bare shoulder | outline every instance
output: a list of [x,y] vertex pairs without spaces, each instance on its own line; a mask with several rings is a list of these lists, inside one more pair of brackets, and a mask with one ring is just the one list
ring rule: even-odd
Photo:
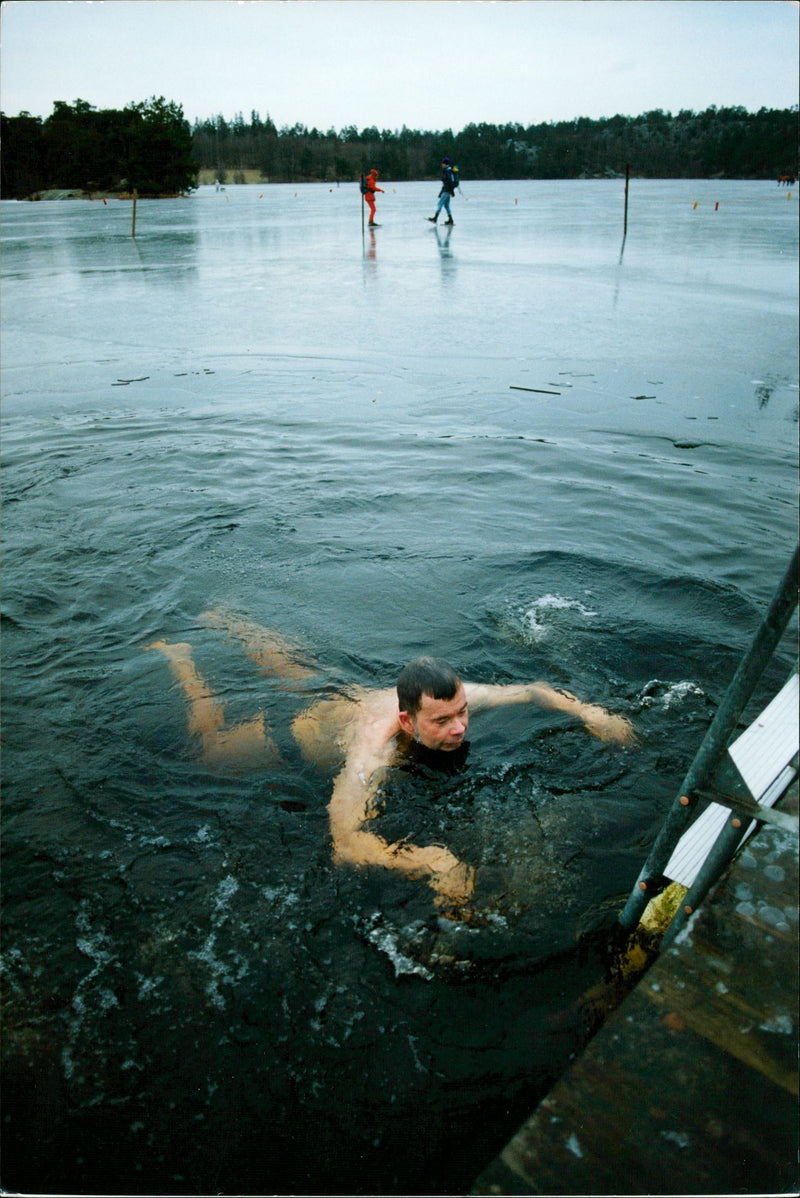
[[364,740],[382,745],[392,739],[400,729],[397,695],[394,687],[377,690],[358,689],[351,692],[357,709],[355,717],[358,732]]
[[356,744],[368,750],[378,750],[392,739],[399,729],[396,694],[393,690],[370,690],[353,687],[346,693],[319,700],[298,715],[293,722],[292,731],[305,757],[317,764],[327,765],[339,760]]

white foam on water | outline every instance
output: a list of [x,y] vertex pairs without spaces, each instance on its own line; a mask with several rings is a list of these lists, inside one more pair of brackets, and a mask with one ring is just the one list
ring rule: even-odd
[[583,622],[597,617],[599,613],[589,608],[579,600],[557,594],[547,593],[534,600],[531,604],[519,606],[512,609],[510,620],[513,630],[528,644],[535,644],[547,638],[559,624],[559,617],[553,613],[576,613]]
[[403,975],[415,975],[421,977],[425,980],[433,980],[434,974],[420,963],[415,961],[400,950],[396,932],[384,928],[380,926],[381,915],[376,912],[372,917],[369,925],[365,930],[366,939],[379,951],[386,955],[393,964],[396,978]]
[[217,927],[228,918],[227,908],[232,898],[239,890],[239,883],[229,874],[218,885],[213,899],[214,905],[214,910],[212,914],[212,923]]
[[76,1070],[74,1054],[78,1041],[82,1034],[87,1017],[98,1011],[102,1015],[120,1005],[114,992],[108,985],[96,984],[106,969],[116,963],[118,957],[111,951],[110,941],[104,930],[92,927],[88,907],[88,900],[83,900],[76,916],[76,947],[93,962],[93,968],[79,981],[72,998],[71,1007],[73,1013],[68,1022],[68,1038],[61,1055],[62,1066],[65,1078],[71,1080]]
[[138,972],[134,974],[138,984],[137,997],[139,1001],[144,1001],[145,999],[155,995],[159,987],[164,981],[164,976],[148,977]]
[[395,969],[395,976],[408,975],[417,975],[426,980],[432,980],[434,975],[427,968],[403,954],[397,944],[395,936],[390,932],[374,929],[367,933],[367,937],[375,947],[389,957]]
[[689,680],[667,683],[654,678],[643,687],[640,700],[642,707],[651,707],[658,703],[665,712],[680,703],[690,696],[703,697],[705,693],[694,681]]
[[407,1038],[414,1062],[415,1067],[419,1072],[428,1073],[430,1072],[423,1064],[420,1059],[417,1047],[418,1038],[409,1034]]
[[570,1134],[570,1135],[566,1143],[567,1148],[578,1158],[583,1158],[583,1151],[578,1138],[574,1132]]
[[189,951],[188,956],[204,963],[208,968],[212,976],[205,986],[205,992],[213,1005],[220,1009],[225,1008],[225,1002],[219,990],[219,981],[230,984],[233,980],[226,966],[215,954],[216,934],[211,932],[206,938],[202,948],[196,951]]
[[212,907],[210,919],[213,930],[207,936],[201,948],[187,952],[189,957],[202,962],[207,968],[211,976],[205,987],[205,992],[213,1005],[220,1009],[224,1008],[226,1004],[219,988],[220,984],[232,986],[246,976],[249,971],[249,962],[235,951],[230,950],[231,964],[226,964],[217,954],[216,949],[218,932],[230,918],[229,906],[232,899],[239,890],[239,883],[230,874],[219,881],[211,896]]
[[284,907],[288,907],[296,905],[300,902],[300,898],[298,894],[290,889],[285,884],[277,887],[262,887],[260,892],[267,902],[276,906]]

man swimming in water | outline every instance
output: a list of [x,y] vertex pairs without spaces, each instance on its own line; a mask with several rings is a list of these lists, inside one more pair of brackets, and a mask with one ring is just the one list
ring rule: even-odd
[[[316,700],[292,720],[292,732],[305,759],[319,766],[339,762],[328,807],[334,860],[337,864],[377,865],[423,879],[437,893],[436,905],[456,908],[468,901],[474,890],[474,870],[442,846],[418,846],[403,840],[391,844],[368,828],[378,812],[376,802],[390,766],[415,743],[436,754],[453,754],[462,748],[471,715],[497,706],[526,703],[571,715],[602,740],[628,745],[636,742],[630,721],[542,682],[505,685],[488,685],[464,681],[444,660],[420,656],[404,668],[395,688],[371,690],[355,686],[338,696]],[[231,728],[224,728],[224,704],[216,699],[195,668],[189,644],[159,641],[147,647],[164,653],[189,705],[189,733],[200,737],[204,759],[212,766],[231,761],[257,769],[277,759],[263,716]],[[239,617],[215,610],[200,617],[203,623],[238,638],[262,672],[296,684],[319,673],[303,663],[301,654],[276,634]]]

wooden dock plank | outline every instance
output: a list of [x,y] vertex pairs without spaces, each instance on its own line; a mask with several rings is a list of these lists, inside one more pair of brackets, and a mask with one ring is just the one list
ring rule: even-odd
[[662,1012],[638,992],[627,1004],[621,1023],[597,1040],[500,1155],[501,1170],[492,1165],[471,1192],[477,1194],[591,1195],[790,1193],[796,1184],[796,1108],[789,1102],[775,1103],[773,1084],[682,1023],[676,1012]]
[[[577,1061],[477,1181],[472,1194],[632,1195],[637,1194],[782,1194],[799,1192],[797,1079],[798,1041],[797,837],[788,832],[766,825],[748,842],[728,872],[671,947],[663,953]],[[797,784],[791,801],[796,811]]]

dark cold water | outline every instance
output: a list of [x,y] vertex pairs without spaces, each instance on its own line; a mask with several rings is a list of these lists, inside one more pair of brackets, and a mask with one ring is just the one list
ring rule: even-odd
[[[384,185],[377,230],[363,237],[356,186],[204,189],[187,200],[139,203],[134,242],[127,202],[3,203],[4,1101],[4,1188],[28,1191],[157,1193],[462,1193],[580,1046],[592,1019],[583,997],[602,977],[602,933],[624,901],[673,794],[790,558],[796,536],[797,364],[797,199],[769,183],[632,183],[626,245],[620,182],[469,184],[467,171],[451,231],[428,226],[436,184]],[[322,663],[318,689],[389,685],[410,655],[433,650],[476,681],[550,680],[629,716],[640,738],[635,751],[602,744],[561,717],[520,706],[474,719],[463,773],[390,778],[376,832],[445,845],[478,869],[474,920],[442,920],[424,883],[384,871],[333,866],[325,811],[333,773],[303,763],[286,729],[305,698],[259,673],[240,647],[201,617],[220,606],[277,631]],[[188,642],[231,727],[264,713],[281,756],[267,768],[215,772],[202,764],[165,657],[145,648],[156,639]],[[792,666],[791,637],[764,682],[766,693]]]

